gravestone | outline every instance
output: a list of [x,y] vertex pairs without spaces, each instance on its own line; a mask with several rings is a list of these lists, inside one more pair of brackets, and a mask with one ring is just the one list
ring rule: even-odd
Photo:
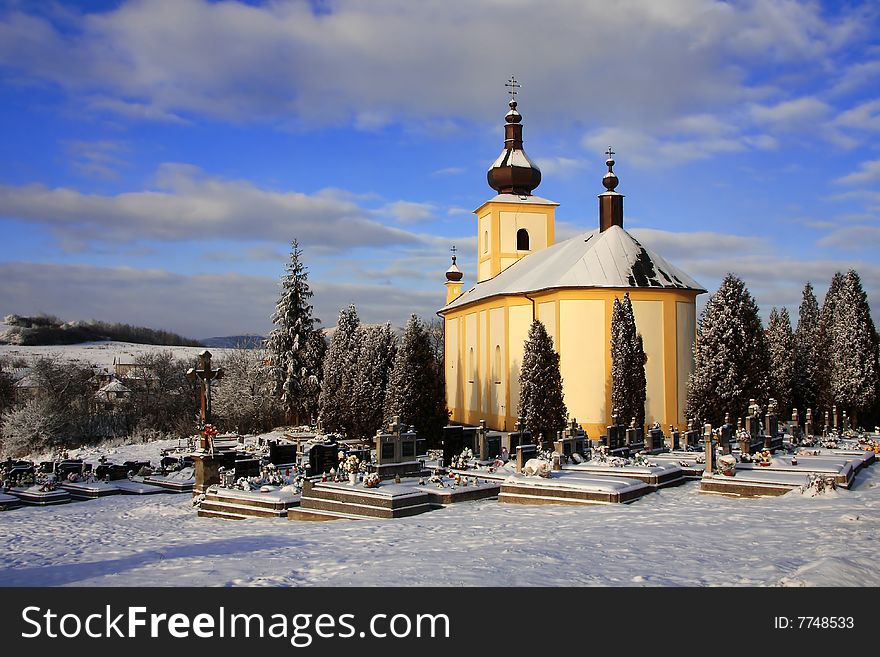
[[335,442],[327,444],[316,444],[312,445],[308,453],[308,476],[317,476],[325,473],[329,473],[331,469],[338,469],[339,463],[338,454],[340,450],[339,445]]
[[259,476],[261,471],[260,460],[256,458],[239,458],[234,461],[234,470],[236,479],[242,477],[255,477]]
[[443,454],[442,466],[448,467],[452,459],[463,451],[464,447],[463,427],[459,425],[446,425],[443,429],[441,444]]
[[712,424],[705,424],[704,426],[703,439],[705,447],[705,473],[714,473],[716,468],[715,461],[715,446],[713,440]]
[[681,449],[681,441],[682,435],[677,427],[671,426],[671,450],[677,450]]
[[281,443],[275,439],[268,442],[269,452],[269,462],[275,465],[282,465],[295,464],[297,461],[298,452],[296,443]]
[[537,457],[538,453],[538,449],[536,445],[529,444],[527,445],[521,445],[517,447],[516,456],[516,473],[522,473],[524,466],[529,460]]
[[377,471],[381,479],[400,476],[415,475],[421,471],[421,465],[417,459],[417,449],[418,437],[412,425],[407,432],[405,425],[400,424],[398,417],[394,416],[389,433],[378,432],[374,439],[377,456]]
[[833,405],[832,409],[832,413],[833,421],[832,427],[835,431],[839,429],[839,425],[838,410],[836,405]]
[[665,438],[661,427],[658,422],[655,422],[649,430],[645,440],[645,449],[650,452],[665,446]]
[[477,455],[479,451],[478,434],[478,427],[462,427],[463,448],[466,447],[472,450]]
[[515,426],[517,430],[508,434],[508,454],[514,455],[518,446],[528,444],[533,444],[532,436],[531,432],[526,429],[525,424],[521,417],[517,421]]
[[812,409],[808,408],[806,412],[805,424],[804,428],[804,432],[808,439],[812,439],[814,435],[814,431]]
[[688,421],[687,429],[684,434],[682,448],[686,451],[690,449],[695,449],[698,447],[700,440],[700,432],[695,426],[694,420],[692,419]]
[[719,442],[723,456],[731,453],[731,446],[734,436],[734,427],[729,421],[729,415],[725,415],[725,423],[720,427],[719,438]]
[[481,420],[479,428],[477,432],[477,449],[473,451],[480,461],[488,461],[497,458],[501,456],[502,436],[500,432],[491,432],[486,425],[485,420]]

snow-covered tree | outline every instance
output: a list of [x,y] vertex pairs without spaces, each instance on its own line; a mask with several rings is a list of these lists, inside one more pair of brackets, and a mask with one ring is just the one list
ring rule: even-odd
[[519,380],[520,386],[520,397],[517,414],[524,419],[525,424],[535,437],[542,436],[542,442],[550,442],[556,439],[557,432],[565,428],[567,417],[567,411],[564,401],[559,355],[553,347],[553,341],[542,322],[534,320],[530,328],[525,345]]
[[428,440],[428,444],[432,446],[438,443],[443,427],[449,419],[445,403],[445,396],[441,393],[443,372],[434,352],[431,339],[423,322],[415,315],[411,315],[405,327],[403,336],[399,342],[388,384],[384,407],[384,419],[387,426],[395,415],[405,425],[414,425],[418,434]]
[[797,326],[793,338],[794,366],[792,392],[792,403],[799,411],[800,417],[804,419],[807,408],[816,412],[817,390],[817,348],[819,317],[819,309],[812,285],[808,282],[804,288],[800,306]]
[[361,346],[356,368],[353,401],[353,424],[351,434],[357,437],[368,438],[374,435],[383,426],[385,398],[396,352],[397,340],[389,322],[381,325],[361,326]]
[[65,425],[63,415],[47,397],[30,399],[4,416],[0,430],[0,458],[18,457],[58,445]]
[[[784,417],[788,417],[791,410],[791,401],[793,396],[794,366],[794,341],[789,314],[785,307],[779,312],[775,307],[771,310],[766,334],[770,363],[769,396],[777,400],[780,414]],[[802,408],[798,411],[803,413]]]
[[725,277],[716,293],[712,295],[700,317],[694,349],[694,370],[688,381],[687,416],[719,426],[728,412],[734,417],[746,414],[749,398],[767,399],[769,358],[766,339],[755,301],[741,279],[729,273]]
[[848,410],[854,424],[859,414],[871,408],[877,398],[878,356],[877,334],[871,316],[866,294],[863,289],[859,275],[850,269],[843,279],[835,304],[831,344],[832,364],[831,393],[839,408]]
[[214,424],[225,430],[241,433],[256,433],[269,430],[283,421],[284,413],[280,403],[280,399],[272,394],[277,380],[272,367],[266,365],[266,355],[263,350],[240,348],[226,353],[219,363],[224,368],[224,375],[212,392],[212,405],[214,416]]
[[645,356],[641,335],[637,331],[631,302],[627,293],[622,301],[615,297],[611,321],[612,393],[612,407],[618,410],[623,422],[628,424],[633,417],[639,426],[644,425],[646,393]]
[[816,367],[817,405],[822,412],[831,412],[832,406],[836,403],[832,387],[834,355],[833,350],[835,315],[835,309],[843,286],[844,276],[841,272],[836,272],[833,276],[823,302],[819,317],[816,339]]
[[361,345],[362,334],[359,329],[360,322],[355,305],[350,305],[340,312],[335,330],[324,359],[323,370],[323,383],[320,395],[320,421],[325,431],[350,431],[355,425],[352,403],[354,396],[356,374]]
[[266,341],[266,348],[276,369],[276,379],[275,394],[279,395],[291,421],[297,424],[310,419],[305,409],[314,406],[319,384],[319,374],[307,356],[307,344],[319,320],[313,317],[311,301],[313,293],[308,283],[308,271],[302,261],[302,252],[295,238],[291,243],[290,257],[286,267],[286,272],[281,281],[282,290],[271,319],[275,326]]

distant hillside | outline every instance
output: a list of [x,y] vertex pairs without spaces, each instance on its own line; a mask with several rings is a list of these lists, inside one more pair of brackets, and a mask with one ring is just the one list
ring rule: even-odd
[[261,348],[264,340],[264,336],[254,335],[238,335],[236,336],[229,336],[205,338],[200,340],[201,344],[207,347],[220,348],[241,348],[252,349]]
[[112,323],[93,320],[65,322],[57,317],[46,315],[28,317],[15,315],[8,315],[3,319],[7,329],[0,334],[0,342],[25,346],[48,345],[65,345],[106,340],[111,341],[168,346],[202,346],[201,342],[167,331],[135,326],[119,323]]

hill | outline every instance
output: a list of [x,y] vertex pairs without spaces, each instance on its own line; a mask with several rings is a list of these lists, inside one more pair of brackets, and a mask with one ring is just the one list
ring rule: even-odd
[[112,323],[94,320],[65,322],[57,317],[49,315],[29,316],[8,315],[3,319],[7,329],[0,334],[0,342],[10,344],[26,346],[45,345],[65,345],[106,340],[139,344],[150,344],[166,346],[203,346],[199,341],[187,338],[172,332],[120,323]]

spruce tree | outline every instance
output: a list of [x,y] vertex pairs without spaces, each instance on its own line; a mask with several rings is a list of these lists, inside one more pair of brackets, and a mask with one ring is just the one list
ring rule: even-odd
[[397,348],[397,340],[390,324],[386,323],[378,326],[361,326],[361,347],[356,367],[353,400],[353,421],[352,432],[353,437],[369,438],[383,427],[385,398]]
[[288,419],[296,424],[309,420],[307,409],[314,406],[318,388],[318,373],[314,363],[309,361],[306,346],[320,320],[313,318],[311,300],[313,293],[308,283],[308,271],[302,261],[302,252],[295,238],[291,243],[290,257],[286,267],[286,272],[281,281],[282,290],[271,319],[275,326],[266,341],[266,348],[276,372],[275,394],[280,396],[282,404],[288,415]]
[[817,348],[819,317],[819,309],[812,285],[808,282],[804,288],[801,303],[799,309],[798,324],[793,337],[794,367],[792,393],[792,403],[799,411],[800,417],[804,419],[807,408],[817,412],[817,381],[818,377],[817,362]]
[[638,426],[643,426],[645,421],[646,382],[645,369],[645,357],[641,335],[637,331],[631,302],[627,292],[622,302],[618,298],[614,299],[611,323],[612,391],[612,407],[619,412],[623,422],[628,424],[633,417]]
[[564,429],[567,418],[567,411],[564,401],[559,354],[553,349],[553,341],[542,322],[534,320],[530,328],[524,347],[523,361],[520,370],[520,396],[518,408],[518,414],[535,437],[542,436],[542,442],[547,443],[556,439],[557,432]]
[[821,413],[828,412],[830,416],[835,401],[832,386],[832,371],[834,358],[833,349],[833,340],[835,317],[835,308],[843,286],[844,276],[841,272],[835,272],[825,296],[819,318],[816,339],[816,370],[817,404]]
[[435,354],[429,334],[423,322],[415,315],[411,315],[406,325],[395,356],[385,399],[384,418],[387,426],[395,415],[405,425],[414,425],[419,436],[427,439],[430,446],[438,444],[444,424],[449,420],[444,398],[437,380],[442,380],[443,372]]
[[340,312],[335,330],[324,360],[323,371],[323,383],[320,395],[320,422],[324,431],[351,431],[355,425],[352,402],[355,388],[355,378],[361,343],[362,334],[359,330],[360,322],[355,305],[350,305]]
[[774,307],[771,311],[766,333],[770,363],[769,390],[769,396],[777,400],[780,414],[784,417],[788,417],[791,411],[791,402],[793,395],[794,367],[794,340],[788,311],[784,307],[780,312]]
[[725,277],[716,293],[711,297],[700,317],[694,349],[694,370],[688,381],[687,417],[719,426],[728,412],[734,417],[746,414],[749,398],[762,399],[767,398],[769,360],[767,344],[756,303],[742,280],[729,272]]
[[855,426],[859,414],[870,409],[877,398],[878,350],[875,327],[871,317],[866,294],[863,289],[859,275],[850,269],[843,279],[835,304],[831,345],[832,363],[831,392],[838,408],[847,409]]

